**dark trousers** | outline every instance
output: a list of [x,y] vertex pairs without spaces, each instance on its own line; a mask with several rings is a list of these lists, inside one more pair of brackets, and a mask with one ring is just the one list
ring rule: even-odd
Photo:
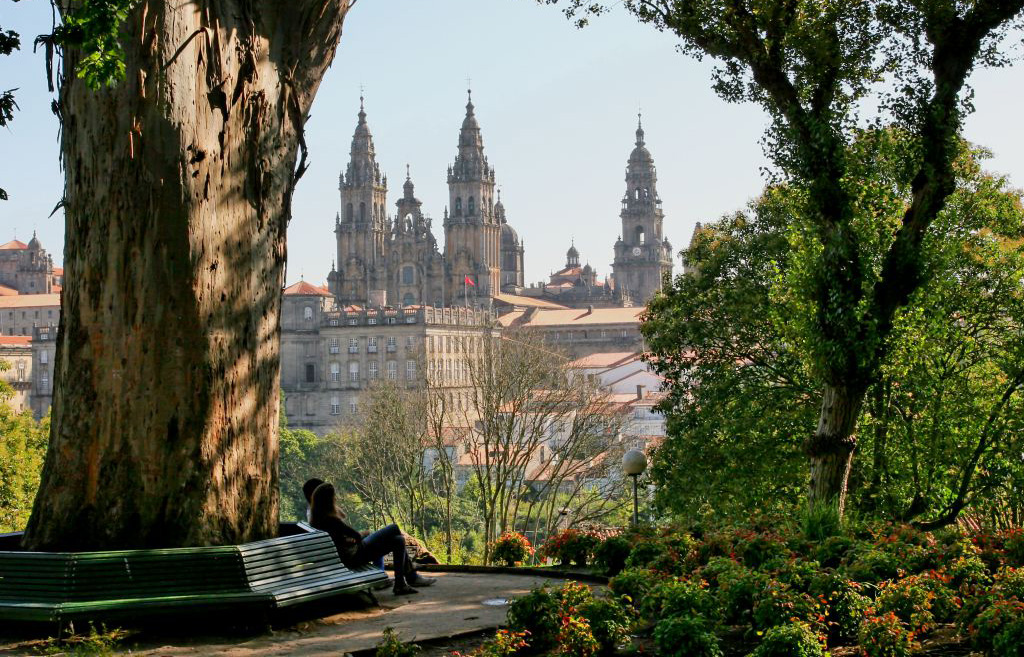
[[396,586],[414,579],[416,574],[411,562],[406,554],[404,537],[397,525],[391,524],[363,538],[360,549],[360,560],[373,563],[380,563],[384,555],[391,553],[393,556]]

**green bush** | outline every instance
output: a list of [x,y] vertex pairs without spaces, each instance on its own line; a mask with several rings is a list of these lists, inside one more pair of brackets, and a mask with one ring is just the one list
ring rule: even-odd
[[787,559],[791,555],[784,540],[778,536],[762,533],[742,536],[736,545],[736,553],[742,560],[746,567],[758,569],[767,564]]
[[991,655],[997,637],[1001,635],[1004,630],[1024,622],[1024,602],[1014,599],[1008,600],[997,600],[981,612],[970,624],[967,629],[974,649]]
[[823,657],[824,653],[820,637],[807,624],[797,622],[771,628],[766,632],[762,641],[749,657]]
[[676,579],[661,583],[652,589],[644,603],[642,609],[647,616],[657,619],[680,616],[693,616],[702,618],[712,629],[719,623],[721,614],[718,601],[708,590],[706,582],[700,581]]
[[992,649],[990,654],[994,657],[1024,657],[1024,621],[1017,619],[1006,624],[992,642]]
[[1002,536],[1003,540],[1003,548],[1006,562],[1010,565],[1016,567],[1020,567],[1024,566],[1024,529],[1016,528],[1003,532]]
[[857,633],[865,613],[870,604],[870,599],[862,594],[863,586],[834,572],[822,573],[812,581],[809,592],[814,597],[825,602],[826,608],[825,623],[831,643],[846,643],[856,640]]
[[761,630],[786,625],[792,622],[802,622],[813,626],[816,631],[824,631],[825,608],[821,601],[805,593],[799,592],[776,580],[770,580],[755,598],[752,617],[754,627]]
[[742,566],[738,569],[732,570],[726,570],[718,574],[718,587],[717,594],[723,613],[726,622],[734,624],[744,624],[752,622],[752,614],[755,603],[771,581],[768,575]]
[[609,580],[609,586],[616,596],[625,596],[635,608],[639,608],[644,604],[647,597],[661,579],[650,571],[643,569],[626,569]]
[[962,591],[972,590],[990,585],[993,581],[986,565],[978,554],[966,554],[956,557],[946,568],[946,572],[949,576],[951,586]]
[[652,564],[663,562],[668,555],[669,550],[668,546],[657,540],[642,540],[634,546],[625,563],[625,569],[636,569],[640,568],[653,570]]
[[603,654],[613,654],[618,646],[624,643],[632,630],[635,620],[635,613],[631,607],[611,597],[593,598],[581,604],[577,610],[588,622],[593,635],[599,646],[599,652]]
[[587,620],[581,616],[573,614],[564,614],[561,619],[561,626],[556,639],[556,647],[550,654],[561,657],[590,657],[596,654],[600,647]]
[[606,539],[594,550],[594,564],[610,577],[616,575],[623,570],[633,548],[632,544],[627,538],[620,536],[613,536]]
[[898,577],[901,569],[901,561],[895,554],[872,547],[857,552],[845,569],[849,577],[856,581],[864,583],[876,583]]
[[820,576],[822,569],[821,564],[816,561],[808,561],[800,559],[790,559],[782,564],[772,572],[773,577],[783,583],[789,585],[792,589],[803,592],[808,592],[814,579]]
[[666,657],[722,657],[722,653],[718,639],[707,627],[701,619],[687,616],[661,619],[654,628],[654,642],[659,656]]
[[824,567],[835,568],[839,566],[847,556],[859,543],[849,536],[841,535],[829,537],[821,541],[817,546],[815,550],[814,556]]
[[858,635],[859,644],[865,657],[908,657],[919,647],[914,640],[913,635],[892,612],[881,615],[870,615],[865,618],[861,625]]
[[512,601],[507,616],[509,629],[516,632],[528,632],[530,646],[538,650],[542,650],[552,647],[560,629],[561,602],[556,591],[543,585]]
[[919,576],[911,576],[903,579],[887,582],[882,585],[875,601],[877,610],[882,614],[892,613],[914,632],[926,632],[934,628],[935,618],[932,610],[933,604],[933,595],[929,587],[924,584]]

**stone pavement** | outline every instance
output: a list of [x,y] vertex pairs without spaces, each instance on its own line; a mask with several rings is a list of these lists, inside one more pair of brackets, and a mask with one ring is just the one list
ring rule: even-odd
[[[529,575],[449,573],[428,573],[439,581],[431,587],[421,589],[418,595],[396,597],[388,590],[376,592],[381,607],[346,611],[256,636],[234,639],[212,635],[191,638],[178,635],[163,640],[148,633],[127,641],[131,654],[152,657],[195,655],[227,657],[261,657],[275,655],[337,655],[371,649],[379,643],[385,627],[392,626],[404,641],[422,641],[495,628],[505,623],[507,605],[492,603],[520,596],[546,581],[556,584],[562,581]],[[15,646],[0,639],[0,655],[38,654],[25,645]]]

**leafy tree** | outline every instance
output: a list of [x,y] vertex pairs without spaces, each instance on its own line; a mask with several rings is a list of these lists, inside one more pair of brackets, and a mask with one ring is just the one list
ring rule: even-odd
[[[48,418],[40,422],[35,421],[29,411],[14,413],[7,403],[14,391],[0,378],[0,532],[21,531],[27,522],[31,505],[37,490],[49,426]],[[8,363],[0,360],[0,371],[8,370]]]
[[[908,307],[896,315],[887,355],[860,415],[862,460],[853,472],[853,502],[863,509],[934,527],[952,522],[964,508],[990,509],[1021,503],[1013,483],[1020,480],[1021,427],[1024,271],[1024,217],[1019,192],[1009,190],[1005,180],[980,170],[984,151],[963,152],[957,161],[958,187],[923,243],[923,266],[930,273]],[[814,325],[814,311],[797,292],[815,260],[816,245],[790,226],[791,216],[802,208],[799,187],[772,187],[748,210],[699,230],[686,256],[692,274],[680,276],[663,296],[653,301],[643,330],[654,355],[653,366],[669,380],[670,397],[666,402],[671,436],[655,460],[654,474],[663,484],[662,502],[678,511],[702,503],[737,512],[768,500],[797,500],[801,478],[799,443],[791,438],[814,423],[816,393],[812,354],[798,348],[801,333]],[[881,267],[887,235],[899,221],[911,185],[899,183],[907,143],[896,130],[863,133],[851,149],[851,162],[867,181],[855,227],[867,266]]]
[[58,77],[66,230],[62,323],[55,361],[53,423],[41,484],[24,540],[31,549],[96,549],[240,543],[276,534],[279,498],[278,467],[279,318],[291,197],[307,163],[303,127],[322,76],[334,58],[344,19],[355,0],[226,0],[200,4],[142,0],[86,0],[56,3],[62,26],[40,42],[62,57]]
[[[843,508],[862,407],[868,389],[879,380],[898,312],[909,304],[929,273],[924,266],[924,239],[954,190],[958,134],[971,101],[964,84],[975,67],[1005,65],[1008,60],[997,48],[1008,32],[1020,26],[1024,0],[978,0],[967,4],[948,0],[826,2],[822,0],[626,0],[623,4],[643,22],[678,35],[683,50],[697,57],[710,56],[719,62],[712,85],[729,102],[753,101],[761,105],[773,121],[766,137],[767,152],[784,178],[804,191],[789,226],[813,245],[813,263],[797,296],[813,311],[813,329],[800,337],[811,372],[821,391],[817,426],[803,444],[810,464],[809,502],[813,506],[836,503]],[[908,143],[907,160],[901,176],[911,190],[893,231],[886,234],[876,267],[868,257],[856,226],[863,221],[859,201],[872,182],[851,166],[850,150],[861,108],[870,100],[878,100],[878,120],[902,129]],[[607,8],[595,0],[562,0],[568,14],[583,20]],[[539,0],[554,5],[561,0]]]

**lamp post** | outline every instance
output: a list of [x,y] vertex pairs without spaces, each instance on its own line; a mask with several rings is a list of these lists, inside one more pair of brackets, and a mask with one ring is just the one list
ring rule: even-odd
[[647,466],[647,459],[643,452],[637,449],[631,449],[624,454],[622,462],[622,466],[624,473],[633,478],[633,524],[635,527],[638,523],[638,503],[637,480],[638,476],[644,472]]

